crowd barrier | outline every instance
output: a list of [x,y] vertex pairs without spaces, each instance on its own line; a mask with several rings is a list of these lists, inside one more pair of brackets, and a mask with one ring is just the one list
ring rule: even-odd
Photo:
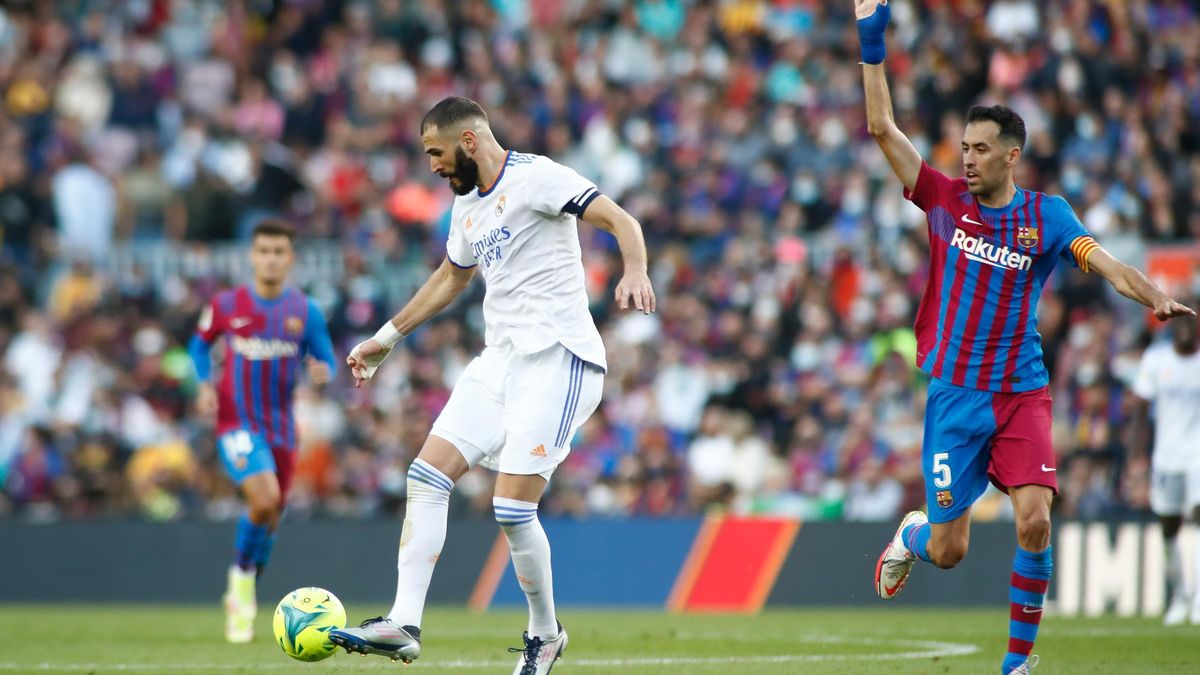
[[[559,605],[660,607],[680,612],[756,612],[764,607],[798,605],[865,605],[878,602],[872,591],[872,573],[881,547],[892,536],[894,524],[808,523],[787,519],[711,517],[672,519],[544,519],[553,546],[555,590]],[[225,570],[232,556],[233,524],[194,522],[163,524],[105,521],[32,524],[0,521],[0,596],[8,602],[211,602],[222,593]],[[1061,615],[1159,615],[1165,605],[1164,554],[1160,529],[1153,523],[1058,522],[1054,536],[1055,564],[1048,609]],[[269,598],[305,584],[328,587],[348,602],[391,602],[400,523],[392,520],[291,522],[283,526],[270,569],[262,579],[260,596]],[[429,593],[430,603],[468,605],[481,611],[491,606],[518,606],[524,602],[508,560],[506,543],[490,520],[453,520]],[[918,569],[898,603],[906,605],[1005,605],[1014,541],[1012,523],[978,523],[973,527],[968,558],[955,570]],[[1196,532],[1184,528],[1185,551],[1190,552]]]

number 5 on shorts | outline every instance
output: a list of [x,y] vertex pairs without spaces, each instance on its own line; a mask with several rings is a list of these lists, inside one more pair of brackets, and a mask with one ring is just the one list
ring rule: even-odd
[[951,468],[949,464],[943,462],[949,458],[949,452],[941,452],[933,454],[933,461],[932,470],[935,475],[933,483],[936,488],[947,488],[952,482]]

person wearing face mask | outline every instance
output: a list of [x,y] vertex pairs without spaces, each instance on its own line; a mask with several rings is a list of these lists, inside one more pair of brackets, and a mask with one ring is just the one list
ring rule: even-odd
[[[1186,586],[1183,571],[1183,553],[1178,536],[1184,517],[1200,524],[1200,325],[1194,320],[1178,320],[1171,324],[1171,341],[1152,345],[1144,354],[1131,390],[1139,400],[1134,412],[1136,451],[1146,453],[1149,437],[1147,422],[1152,405],[1154,425],[1150,493],[1150,507],[1159,518],[1167,550],[1167,579],[1172,599],[1164,616],[1164,624],[1168,626],[1180,625],[1186,621],[1200,626],[1200,594]],[[1200,579],[1200,539],[1196,539],[1192,560],[1195,570],[1194,580]]]
[[1000,673],[1027,674],[1037,661],[1032,655],[1051,573],[1050,506],[1057,489],[1057,467],[1051,434],[1052,405],[1036,316],[1042,288],[1059,259],[1103,276],[1120,293],[1152,309],[1159,320],[1196,315],[1191,309],[1165,295],[1141,272],[1115,259],[1090,236],[1065,199],[1021,188],[1013,181],[1026,139],[1025,121],[1006,106],[975,106],[968,111],[961,145],[963,176],[954,180],[929,166],[895,122],[886,77],[884,36],[891,12],[887,0],[856,0],[855,8],[861,48],[868,129],[906,190],[904,195],[927,214],[931,259],[929,280],[916,318],[917,364],[930,378],[922,456],[928,512],[914,511],[905,516],[876,563],[875,584],[879,597],[890,600],[900,594],[917,560],[943,568],[955,567],[967,554],[971,506],[991,482],[1011,497],[1015,512],[1018,547],[1010,579],[1010,632]]

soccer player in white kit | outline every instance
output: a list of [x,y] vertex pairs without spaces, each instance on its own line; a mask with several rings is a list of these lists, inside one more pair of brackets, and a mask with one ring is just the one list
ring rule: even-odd
[[513,675],[547,674],[567,644],[567,634],[555,617],[549,542],[537,516],[538,503],[552,473],[568,454],[572,437],[599,404],[606,364],[604,347],[588,309],[576,218],[615,235],[624,260],[624,275],[614,292],[618,308],[654,312],[656,301],[647,273],[647,256],[640,224],[578,173],[543,156],[506,151],[495,139],[483,109],[469,98],[449,97],[432,108],[421,122],[422,141],[433,171],[448,180],[455,195],[445,260],[408,304],[372,338],[357,345],[346,359],[358,386],[366,382],[398,341],[451,302],[480,270],[487,285],[483,304],[486,349],[466,367],[408,474],[407,510],[400,539],[396,599],[387,616],[368,620],[359,627],[332,631],[330,640],[352,652],[379,654],[410,663],[420,655],[420,626],[428,586],[445,538],[449,497],[454,483],[476,464],[499,471],[493,501],[496,519],[507,537],[517,578],[531,610],[528,626]]
[[[1155,430],[1151,466],[1151,508],[1159,518],[1167,548],[1167,580],[1173,594],[1163,621],[1167,625],[1178,625],[1189,619],[1192,624],[1200,624],[1200,592],[1189,590],[1184,582],[1182,553],[1178,537],[1184,516],[1191,518],[1193,523],[1200,523],[1200,327],[1196,319],[1184,317],[1171,323],[1171,344],[1155,344],[1146,351],[1132,387],[1133,393],[1142,400],[1135,413],[1144,430],[1148,406],[1154,405]],[[1193,553],[1193,579],[1200,583],[1200,538]],[[1145,439],[1146,434],[1135,434]]]

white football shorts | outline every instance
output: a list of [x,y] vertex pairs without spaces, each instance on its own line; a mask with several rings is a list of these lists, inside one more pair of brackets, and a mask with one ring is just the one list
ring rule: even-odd
[[1151,471],[1150,502],[1152,511],[1158,516],[1168,516],[1189,515],[1200,503],[1200,467],[1194,467],[1184,471],[1161,471],[1156,469]]
[[571,440],[577,430],[597,408],[602,395],[604,372],[600,367],[580,359],[560,344],[531,355],[520,354],[508,345],[487,348],[466,367],[455,386],[448,402],[432,427],[431,434],[447,440],[461,452],[470,467],[476,465],[514,475],[540,475],[547,479],[569,453]]

